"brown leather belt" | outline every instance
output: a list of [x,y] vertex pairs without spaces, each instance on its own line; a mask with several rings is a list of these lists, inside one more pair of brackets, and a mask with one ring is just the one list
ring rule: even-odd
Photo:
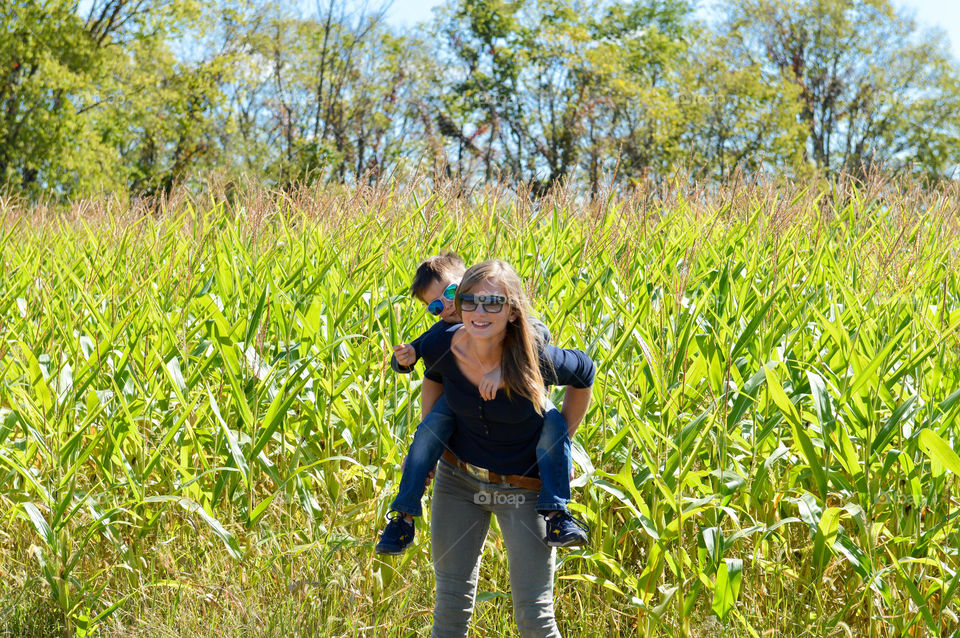
[[530,490],[539,491],[542,484],[540,480],[535,478],[518,475],[504,475],[482,468],[472,465],[461,460],[448,449],[445,449],[443,453],[442,458],[454,466],[480,481],[491,483],[508,484]]

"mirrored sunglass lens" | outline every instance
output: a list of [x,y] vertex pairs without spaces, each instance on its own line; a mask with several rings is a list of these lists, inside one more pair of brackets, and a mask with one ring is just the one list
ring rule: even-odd
[[428,312],[433,315],[439,315],[443,310],[443,303],[439,300],[434,300],[428,304],[427,309]]
[[446,299],[450,300],[454,299],[456,294],[457,286],[453,284],[449,285],[444,291],[443,295]]

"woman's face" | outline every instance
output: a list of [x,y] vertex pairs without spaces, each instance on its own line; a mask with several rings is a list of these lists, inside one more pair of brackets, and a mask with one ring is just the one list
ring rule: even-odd
[[[489,313],[484,304],[478,304],[475,310],[469,311],[461,309],[463,323],[467,331],[472,337],[486,339],[502,339],[505,335],[508,322],[516,317],[516,312],[508,301],[498,313]],[[487,279],[469,292],[475,296],[506,295],[504,287],[497,282]]]

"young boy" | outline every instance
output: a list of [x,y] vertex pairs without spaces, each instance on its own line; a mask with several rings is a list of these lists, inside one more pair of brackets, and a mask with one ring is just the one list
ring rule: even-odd
[[[389,508],[393,513],[376,546],[376,552],[382,554],[401,554],[412,542],[415,534],[414,517],[422,515],[421,501],[427,481],[455,428],[455,417],[444,396],[440,377],[427,370],[421,387],[422,421],[416,431],[405,461],[397,496]],[[578,546],[587,543],[586,527],[566,511],[565,504],[570,500],[569,473],[572,468],[567,423],[552,403],[548,401],[541,436],[537,446],[537,461],[542,483],[537,508],[547,519],[547,544],[554,546]],[[419,344],[430,331],[447,329],[461,321],[454,304],[456,289],[466,269],[462,259],[454,253],[445,253],[428,259],[418,267],[411,286],[411,294],[425,305],[428,312],[440,319],[425,333],[411,343],[395,346],[391,365],[399,373],[410,373],[419,358]],[[479,387],[483,400],[493,400],[500,384],[500,373],[499,368],[484,376]],[[549,343],[550,332],[542,322],[536,322],[540,341]]]

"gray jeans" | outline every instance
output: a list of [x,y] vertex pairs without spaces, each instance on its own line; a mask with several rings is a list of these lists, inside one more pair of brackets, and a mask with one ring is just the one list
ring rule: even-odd
[[545,521],[536,511],[537,492],[520,488],[480,482],[441,459],[438,467],[432,500],[431,539],[436,582],[436,602],[432,637],[437,638],[466,638],[475,600],[482,551],[492,513],[497,516],[508,553],[511,594],[516,621],[522,638],[559,638],[560,634],[555,623],[553,601],[555,550],[545,544]]

